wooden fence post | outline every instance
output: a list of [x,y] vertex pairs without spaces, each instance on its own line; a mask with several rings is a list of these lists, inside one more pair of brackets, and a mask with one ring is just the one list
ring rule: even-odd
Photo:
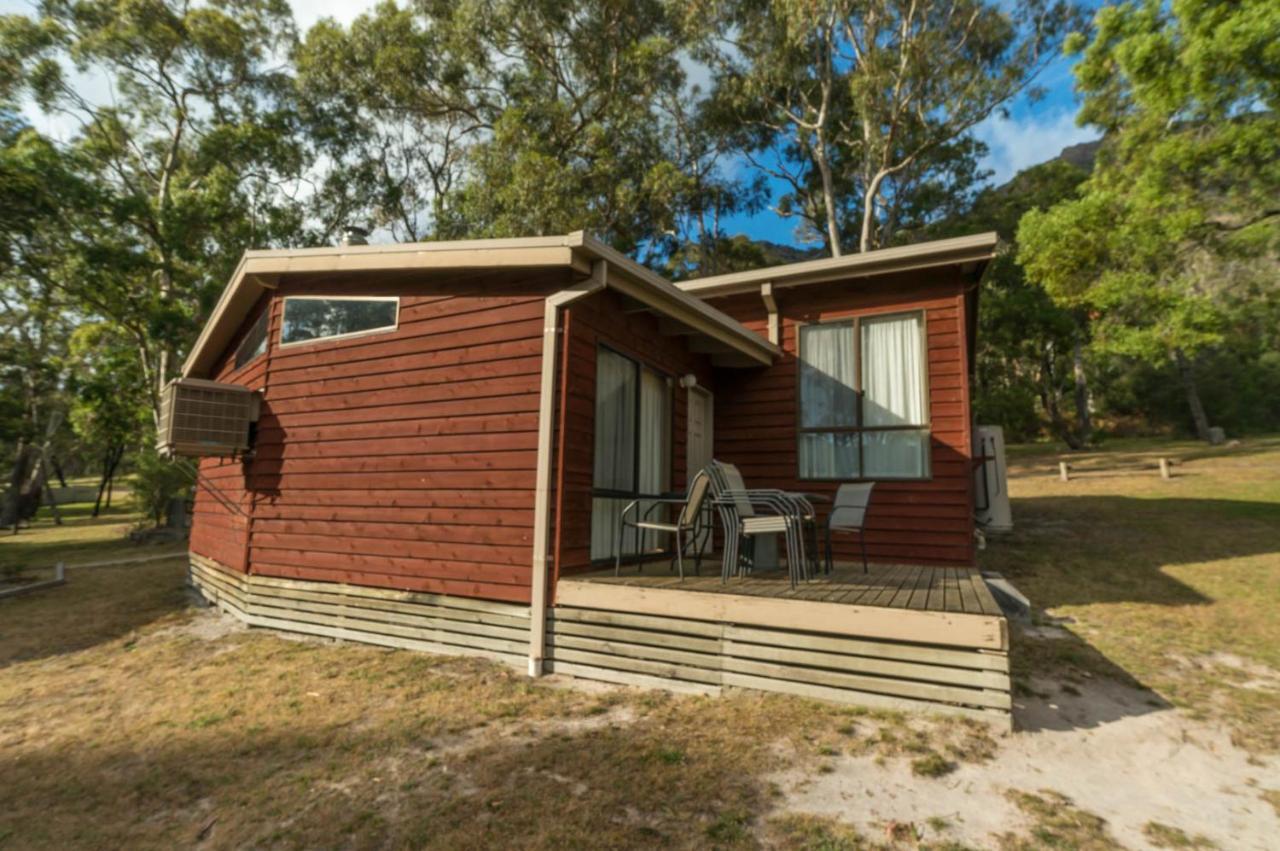
[[1069,469],[1068,464],[1064,461],[1059,461],[1059,477],[1062,482],[1069,482]]
[[1159,460],[1159,466],[1161,478],[1165,480],[1168,480],[1172,478],[1170,462],[1168,458],[1161,457]]

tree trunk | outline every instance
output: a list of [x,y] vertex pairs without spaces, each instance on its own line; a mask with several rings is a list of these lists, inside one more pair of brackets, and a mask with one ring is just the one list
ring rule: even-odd
[[827,155],[825,141],[819,132],[816,150],[816,157],[821,178],[826,218],[826,234],[829,251],[832,257],[841,257],[842,253],[837,215],[836,210],[834,181]]
[[1046,350],[1041,360],[1041,377],[1039,390],[1042,404],[1050,421],[1050,429],[1053,434],[1064,441],[1070,449],[1074,450],[1083,448],[1079,439],[1064,417],[1059,406],[1057,381],[1053,363],[1053,355],[1051,350]]
[[1091,416],[1089,408],[1089,393],[1084,364],[1084,347],[1082,341],[1078,336],[1074,344],[1073,353],[1074,397],[1077,418],[1079,438],[1083,445],[1088,445],[1092,438],[1092,429]]
[[27,469],[27,444],[20,438],[18,442],[11,472],[9,490],[4,504],[0,513],[0,525],[5,526],[12,525],[12,534],[17,534],[19,530],[20,509],[22,484],[26,477]]
[[[92,517],[98,517],[101,509],[110,507],[111,488],[115,470],[123,454],[123,447],[110,447],[107,451],[103,464],[103,472],[93,510]],[[103,504],[104,494],[106,498],[105,507]]]
[[1177,348],[1173,353],[1179,376],[1190,410],[1197,438],[1206,442],[1210,442],[1211,437],[1209,432],[1210,426],[1204,407],[1199,395],[1193,366],[1181,349]]

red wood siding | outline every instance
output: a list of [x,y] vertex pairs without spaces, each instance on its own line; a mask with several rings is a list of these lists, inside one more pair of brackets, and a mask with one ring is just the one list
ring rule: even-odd
[[[702,386],[711,387],[714,377],[707,356],[689,352],[686,337],[661,335],[657,320],[648,313],[626,313],[620,298],[608,290],[566,308],[560,407],[561,449],[562,453],[555,466],[560,516],[554,546],[555,575],[566,575],[590,569],[590,526],[594,453],[594,424],[597,347],[602,344],[677,379],[693,372]],[[681,489],[686,485],[685,450],[687,439],[687,390],[677,385],[673,392],[672,489]]]
[[[834,495],[838,483],[799,480],[797,452],[798,395],[797,330],[800,324],[861,315],[923,309],[927,318],[928,380],[931,425],[932,480],[915,482],[878,482],[867,521],[869,555],[876,560],[968,565],[974,561],[969,391],[963,282],[955,270],[882,277],[874,282],[833,282],[775,291],[780,311],[782,347],[787,355],[767,370],[719,370],[715,417],[715,457],[739,464],[748,485]],[[710,302],[762,335],[767,335],[767,314],[758,294],[723,297]],[[834,540],[837,558],[858,557],[856,536],[839,536]]]
[[[254,496],[248,561],[254,574],[527,602],[529,595],[543,299],[567,283],[566,274],[505,273],[436,283],[399,277],[381,282],[285,281],[274,297],[263,413],[247,484]],[[401,299],[398,329],[390,332],[280,347],[283,297],[294,294],[398,295]]]
[[[248,570],[247,554],[248,517],[251,507],[252,495],[248,488],[245,463],[215,458],[204,458],[199,462],[200,478],[197,484],[189,547],[192,552],[214,560],[242,574]],[[224,353],[210,377],[214,380],[243,385],[259,391],[266,385],[267,356],[259,356],[238,369],[234,366],[236,348],[264,310],[271,310],[271,297],[264,296],[250,313],[239,333]],[[224,504],[224,500],[240,509],[233,510]],[[217,488],[217,497],[210,489]]]

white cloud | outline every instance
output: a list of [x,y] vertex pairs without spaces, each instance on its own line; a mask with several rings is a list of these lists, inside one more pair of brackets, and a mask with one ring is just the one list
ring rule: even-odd
[[1021,170],[1054,158],[1066,147],[1097,139],[1099,134],[1094,128],[1076,126],[1074,109],[1059,109],[1051,112],[1017,118],[992,117],[975,128],[976,136],[988,145],[989,152],[982,165],[993,172],[992,181],[997,185],[1004,183]]

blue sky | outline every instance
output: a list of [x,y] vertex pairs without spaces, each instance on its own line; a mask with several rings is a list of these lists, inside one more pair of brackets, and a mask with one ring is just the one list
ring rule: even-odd
[[[1060,58],[1046,69],[1036,83],[1046,90],[1045,98],[1033,103],[1024,96],[1011,104],[1008,118],[994,116],[975,129],[978,137],[988,145],[989,153],[981,165],[992,173],[991,183],[1001,183],[1023,169],[1056,156],[1063,147],[1096,138],[1096,132],[1075,125],[1077,108],[1069,60]],[[376,4],[376,0],[294,0],[293,5],[300,30],[304,31],[322,17],[332,17],[345,24]],[[723,223],[730,233],[742,232],[751,237],[796,245],[794,220],[781,219],[768,209],[753,216],[735,216]],[[64,121],[28,110],[28,116],[37,130],[64,139],[68,129]],[[0,14],[31,12],[33,4],[27,0],[0,0]],[[107,87],[95,79],[84,79],[85,93],[95,98],[108,96]]]
[[[1079,107],[1073,88],[1072,60],[1061,57],[1043,71],[1035,83],[1045,90],[1043,97],[1034,102],[1024,95],[1009,105],[1007,117],[993,116],[978,126],[974,133],[988,146],[988,153],[982,163],[983,170],[992,172],[989,183],[999,185],[1024,169],[1053,158],[1065,147],[1098,138],[1095,129],[1078,127],[1074,121]],[[767,210],[753,216],[737,215],[723,221],[728,233],[742,232],[751,237],[786,244],[797,244],[794,220],[783,219]],[[784,183],[776,180],[774,188],[779,193],[788,189]]]

